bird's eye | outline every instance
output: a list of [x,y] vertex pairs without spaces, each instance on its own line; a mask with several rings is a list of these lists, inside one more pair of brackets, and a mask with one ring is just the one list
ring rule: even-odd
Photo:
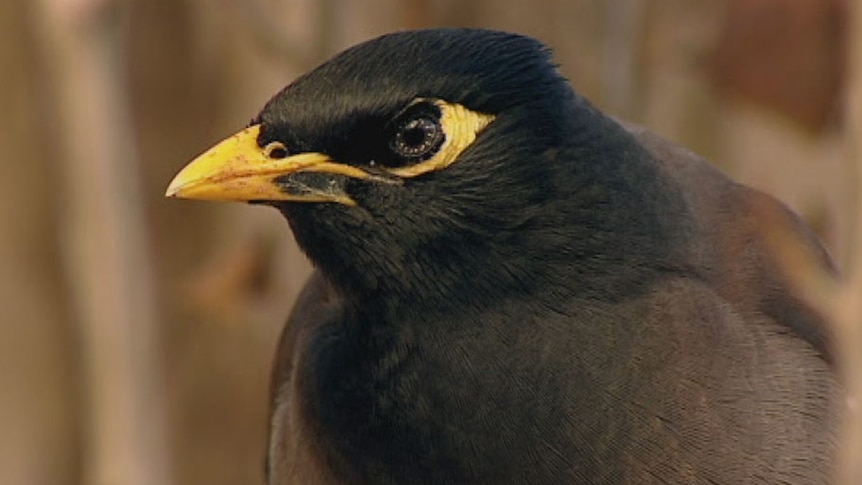
[[399,177],[408,178],[443,169],[457,160],[463,151],[473,143],[480,132],[493,120],[494,116],[470,110],[462,105],[436,99],[418,98],[406,107],[385,126],[386,146],[375,145],[377,150],[368,160],[374,159],[373,165],[382,165],[385,171]]
[[400,123],[390,143],[390,148],[397,156],[412,162],[427,160],[439,149],[445,138],[443,130],[438,116],[423,113],[409,118]]

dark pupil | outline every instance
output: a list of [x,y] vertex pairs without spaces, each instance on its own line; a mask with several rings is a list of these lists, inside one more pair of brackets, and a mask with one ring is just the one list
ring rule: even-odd
[[441,138],[441,131],[439,126],[435,120],[425,117],[412,119],[403,125],[396,135],[393,147],[396,153],[404,157],[421,157],[427,155],[432,150],[437,148]]
[[427,132],[430,128],[427,127],[428,120],[418,120],[413,122],[407,126],[402,134],[402,138],[404,143],[409,146],[419,146],[427,137]]

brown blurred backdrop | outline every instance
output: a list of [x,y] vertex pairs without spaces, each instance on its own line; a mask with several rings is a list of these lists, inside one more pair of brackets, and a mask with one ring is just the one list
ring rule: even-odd
[[165,200],[162,193],[173,174],[197,153],[246,124],[269,97],[298,74],[345,47],[389,30],[434,26],[480,26],[532,34],[554,47],[561,68],[576,88],[610,113],[642,124],[702,154],[741,181],[776,195],[794,207],[819,233],[840,264],[851,254],[846,210],[856,197],[846,147],[850,134],[846,121],[848,0],[476,0],[209,0],[6,0],[0,3],[0,400],[0,483],[35,485],[192,484],[225,485],[262,483],[268,366],[281,325],[310,266],[295,247],[287,226],[276,212],[265,208]]

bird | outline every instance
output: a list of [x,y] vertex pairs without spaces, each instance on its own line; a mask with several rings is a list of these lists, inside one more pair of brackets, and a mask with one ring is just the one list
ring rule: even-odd
[[167,197],[244,202],[272,206],[283,214],[297,242],[315,268],[297,300],[278,343],[272,371],[266,478],[268,485],[395,484],[826,484],[833,475],[842,388],[830,350],[830,327],[796,283],[787,261],[803,261],[812,272],[836,279],[836,270],[821,242],[796,214],[773,197],[735,182],[701,157],[647,130],[606,115],[572,87],[559,70],[550,47],[526,35],[482,29],[446,28],[392,32],[346,49],[277,92],[248,126],[191,161],[169,184]]

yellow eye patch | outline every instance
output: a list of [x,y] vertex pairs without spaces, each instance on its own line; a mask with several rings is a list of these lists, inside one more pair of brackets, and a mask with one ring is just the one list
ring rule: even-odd
[[427,160],[413,165],[388,169],[389,172],[397,176],[406,178],[415,177],[433,171],[442,169],[452,164],[463,151],[473,143],[480,132],[494,120],[494,116],[469,110],[462,105],[449,103],[439,100],[432,101],[441,110],[440,124],[445,136],[445,140],[436,153]]

